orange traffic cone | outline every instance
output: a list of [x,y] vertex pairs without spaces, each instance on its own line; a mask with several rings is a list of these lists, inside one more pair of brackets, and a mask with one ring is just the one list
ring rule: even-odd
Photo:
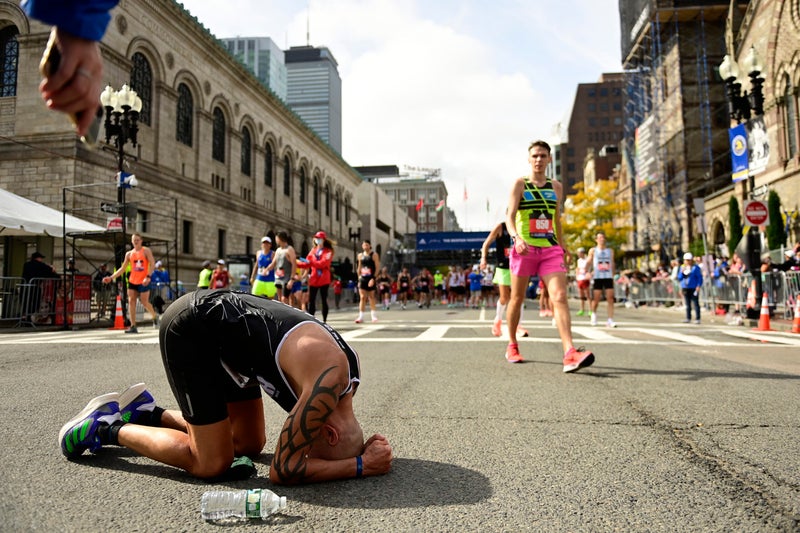
[[799,292],[796,298],[796,303],[794,313],[793,323],[791,333],[800,333],[800,294]]
[[761,331],[772,331],[770,325],[769,306],[768,297],[766,292],[763,293],[760,314],[759,322],[757,328],[754,328],[754,330]]
[[122,312],[121,296],[122,295],[118,294],[116,300],[116,307],[114,325],[110,330],[123,330],[125,329],[123,313]]

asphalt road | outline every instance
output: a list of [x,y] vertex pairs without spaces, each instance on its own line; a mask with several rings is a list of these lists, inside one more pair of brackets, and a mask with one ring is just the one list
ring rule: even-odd
[[[576,341],[597,353],[596,365],[574,374],[562,374],[556,329],[529,310],[524,317],[533,337],[520,341],[525,364],[510,365],[502,357],[505,341],[490,336],[488,315],[480,310],[433,309],[381,312],[378,324],[354,325],[352,310],[332,313],[330,320],[361,354],[363,382],[355,399],[356,412],[366,432],[387,434],[396,455],[392,472],[386,476],[300,487],[270,487],[289,500],[287,511],[267,522],[238,523],[236,531],[796,531],[800,530],[800,335],[758,332],[709,321],[702,325],[683,325],[676,313],[618,309],[618,329],[590,328],[583,317],[575,324]],[[93,396],[145,380],[162,407],[175,407],[161,365],[155,331],[145,327],[138,336],[104,331],[0,333],[0,457],[0,531],[214,531],[223,526],[203,522],[199,514],[200,496],[207,489],[269,487],[268,466],[284,414],[270,400],[267,404],[268,444],[257,462],[258,476],[242,481],[210,484],[113,446],[70,463],[60,454],[57,430]]]

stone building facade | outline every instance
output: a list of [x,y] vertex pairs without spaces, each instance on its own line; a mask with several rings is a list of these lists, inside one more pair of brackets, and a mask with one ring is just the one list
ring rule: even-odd
[[[299,252],[306,251],[316,230],[324,229],[332,240],[347,245],[347,224],[358,217],[356,192],[363,178],[238,61],[198,21],[173,0],[123,0],[112,12],[112,19],[101,45],[105,63],[104,80],[116,89],[129,82],[143,100],[136,148],[127,143],[124,170],[135,174],[140,185],[128,191],[126,200],[136,204],[140,215],[135,224],[148,238],[174,243],[179,269],[171,279],[194,280],[201,261],[229,255],[255,253],[262,235],[283,230],[290,233]],[[94,190],[90,184],[100,184],[96,194],[112,203],[116,198],[117,153],[102,148],[91,150],[78,141],[64,115],[47,111],[36,88],[41,80],[37,66],[50,29],[26,17],[16,1],[0,0],[0,31],[5,38],[14,33],[18,48],[15,89],[0,99],[0,187],[60,210],[64,187],[77,191]],[[105,228],[107,215],[94,207],[101,201],[92,195],[77,192],[68,196],[68,211]],[[94,261],[111,261],[107,248],[98,245],[81,255],[91,264],[78,266],[88,271]],[[24,253],[11,258],[5,251],[5,271],[24,260]]]
[[[765,171],[754,176],[754,183],[758,198],[766,200],[768,191],[773,190],[778,193],[784,211],[796,214],[800,206],[800,122],[798,108],[800,104],[800,0],[751,0],[742,17],[731,16],[728,20],[728,55],[740,62],[753,45],[765,64],[761,75],[764,79],[764,117],[769,140],[769,160]],[[714,242],[723,242],[730,233],[728,208],[730,196],[735,195],[743,213],[743,201],[751,196],[747,179],[730,189],[706,198],[707,219],[710,235],[714,237]],[[788,225],[788,245],[792,245],[800,240],[800,221],[796,215]],[[773,223],[785,224],[785,221],[769,221]]]

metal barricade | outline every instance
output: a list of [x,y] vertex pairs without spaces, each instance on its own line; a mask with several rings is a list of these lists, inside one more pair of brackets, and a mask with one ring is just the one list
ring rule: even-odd
[[0,322],[16,325],[20,320],[22,316],[22,301],[18,287],[20,284],[24,283],[24,279],[19,277],[0,277]]

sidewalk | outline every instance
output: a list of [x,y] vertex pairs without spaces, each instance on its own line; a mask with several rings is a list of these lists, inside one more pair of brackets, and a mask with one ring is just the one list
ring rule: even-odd
[[[615,308],[615,318],[624,316],[633,319],[638,315],[646,314],[652,317],[663,315],[663,320],[679,323],[685,316],[684,306],[641,306],[637,308],[627,307],[622,303],[616,303]],[[742,317],[741,324],[736,324],[734,315],[715,315],[706,309],[701,309],[701,320],[703,324],[726,325],[731,327],[750,328],[757,328],[760,321]],[[793,321],[773,316],[770,320],[770,328],[776,331],[791,332]],[[570,300],[570,310],[574,313],[575,309],[580,309],[580,304],[578,300]],[[605,309],[601,307],[599,312],[601,316],[605,316]],[[605,306],[605,302],[601,302],[601,306]]]

